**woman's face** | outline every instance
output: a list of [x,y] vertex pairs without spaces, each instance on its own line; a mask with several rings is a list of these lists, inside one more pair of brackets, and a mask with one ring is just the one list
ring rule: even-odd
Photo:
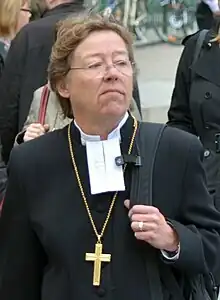
[[31,13],[30,6],[29,8],[28,2],[24,2],[26,3],[21,7],[19,15],[17,30],[17,32],[21,30],[20,29],[28,23],[29,23],[30,18],[32,14]]
[[72,68],[69,72],[66,79],[66,91],[63,96],[70,99],[75,117],[78,115],[84,116],[84,118],[90,118],[94,119],[99,118],[118,117],[123,116],[129,107],[132,96],[133,78],[133,73],[132,64],[129,59],[128,51],[124,40],[115,32],[107,30],[108,31],[100,31],[91,33],[76,49],[72,57],[70,68]]

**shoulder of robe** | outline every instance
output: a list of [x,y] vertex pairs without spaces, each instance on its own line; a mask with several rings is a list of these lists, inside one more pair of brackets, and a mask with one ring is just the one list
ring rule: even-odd
[[172,148],[175,149],[179,150],[180,152],[185,151],[188,149],[192,142],[194,142],[201,145],[201,144],[198,138],[194,135],[190,133],[184,131],[180,129],[168,126],[166,126],[166,128],[164,132],[164,143],[169,143]]
[[[182,42],[183,47],[184,46],[187,46],[189,44],[193,44],[191,43],[195,44],[199,36],[200,32],[201,31],[198,31],[194,33],[185,37]],[[208,44],[209,42],[213,37],[213,33],[209,30],[206,35],[204,42]]]
[[182,45],[185,46],[189,39],[195,38],[194,39],[196,40],[198,36],[199,32],[198,31],[194,33],[185,37],[182,41]]

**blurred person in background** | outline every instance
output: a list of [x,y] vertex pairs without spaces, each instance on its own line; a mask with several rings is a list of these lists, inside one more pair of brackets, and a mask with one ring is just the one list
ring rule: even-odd
[[8,50],[10,46],[11,41],[22,27],[28,23],[31,16],[31,11],[29,5],[29,0],[1,0],[0,3],[0,77],[3,70],[4,64]]
[[[220,38],[218,34],[218,29],[215,31],[213,27],[207,32],[200,31],[186,38],[183,43],[185,47],[181,56],[177,70],[174,89],[170,106],[168,112],[168,125],[174,127],[181,129],[197,136],[200,140],[204,147],[204,156],[203,163],[206,173],[208,188],[210,193],[213,197],[217,209],[220,210],[220,112],[220,53],[219,44]],[[220,287],[220,269],[218,268],[216,272],[216,282]],[[198,51],[198,44],[201,48],[195,61],[195,55]],[[219,21],[215,18],[219,27]],[[203,33],[204,40],[201,39]]]
[[215,16],[220,16],[220,12],[218,0],[202,0],[198,5],[196,14],[197,22],[198,26],[200,30],[205,29],[210,29],[212,26],[213,21]]
[[[31,12],[29,4],[29,0],[1,0],[0,3],[0,82],[2,77],[3,71],[5,64],[6,57],[12,41],[23,26],[24,26],[28,23],[31,16]],[[0,212],[1,210],[2,201],[4,197],[7,180],[6,168],[1,155],[1,149],[0,152]]]
[[22,129],[28,114],[32,100],[34,91],[40,87],[47,83],[47,69],[52,46],[55,40],[56,24],[59,20],[66,18],[70,14],[74,13],[78,14],[84,11],[83,0],[45,0],[46,9],[41,18],[35,21],[31,22],[20,31],[12,42],[6,59],[4,71],[0,81],[0,134],[1,138],[3,159],[7,163],[17,133]]

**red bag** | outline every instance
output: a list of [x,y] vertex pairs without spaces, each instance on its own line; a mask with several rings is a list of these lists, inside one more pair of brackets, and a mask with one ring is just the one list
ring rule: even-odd
[[43,88],[42,94],[41,97],[41,101],[39,110],[38,121],[40,124],[44,125],[45,121],[47,107],[50,93],[50,91],[47,84]]

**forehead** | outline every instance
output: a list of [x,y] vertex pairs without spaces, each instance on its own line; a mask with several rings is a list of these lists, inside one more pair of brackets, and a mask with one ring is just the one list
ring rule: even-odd
[[83,42],[79,44],[74,53],[74,56],[77,57],[85,58],[103,55],[111,55],[115,53],[118,54],[126,54],[128,53],[126,45],[123,39],[116,33],[112,31],[108,30],[104,31],[105,30],[101,31],[97,31],[90,34]]

